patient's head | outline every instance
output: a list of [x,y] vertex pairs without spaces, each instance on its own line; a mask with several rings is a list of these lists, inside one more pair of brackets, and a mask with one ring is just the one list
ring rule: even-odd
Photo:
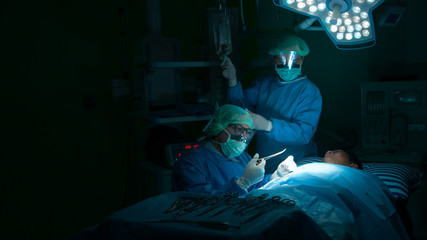
[[355,168],[362,169],[362,166],[357,159],[355,155],[353,156],[350,154],[342,150],[331,150],[333,151],[328,151],[326,152],[322,161],[323,162],[337,164],[345,166],[347,166]]

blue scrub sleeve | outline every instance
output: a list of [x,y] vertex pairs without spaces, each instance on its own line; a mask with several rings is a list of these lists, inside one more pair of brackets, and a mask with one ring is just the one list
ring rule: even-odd
[[[173,172],[172,177],[172,186],[174,191],[181,191],[196,192],[212,194],[223,194],[228,192],[237,193],[244,195],[248,193],[238,185],[236,181],[238,178],[234,177],[227,183],[220,188],[214,188],[212,184],[207,180],[208,178],[199,172],[195,167],[188,164],[182,164],[176,167],[182,169]],[[270,181],[271,174],[266,174],[262,181],[249,187],[248,191],[258,188]]]
[[[316,132],[322,109],[322,97],[318,88],[310,84],[306,84],[304,88],[299,93],[297,98],[292,100],[297,106],[295,107],[297,110],[290,120],[270,117],[261,114],[273,123],[273,130],[267,133],[270,138],[276,141],[289,146],[300,146],[309,143]],[[261,85],[266,83],[266,79],[257,79],[253,81],[252,86],[247,88],[243,91],[240,83],[232,89],[229,89],[229,100],[237,103],[241,98],[246,99],[245,103],[248,109],[254,112],[254,108],[257,105],[258,99],[262,87]],[[275,111],[279,112],[281,110],[277,109]],[[260,114],[259,111],[255,111],[256,113]]]
[[236,182],[236,178],[232,179],[219,188],[215,188],[207,176],[199,171],[197,168],[190,164],[185,163],[181,163],[176,165],[174,170],[172,174],[172,185],[173,191],[183,191],[204,193],[213,194],[222,194],[228,192],[238,193],[242,195],[248,193],[240,187]]
[[273,126],[273,130],[269,133],[268,133],[270,137],[277,141],[285,144],[294,145],[299,145],[308,144],[312,139],[316,131],[320,117],[322,106],[322,98],[319,91],[309,91],[301,93],[303,94],[299,99],[298,108],[297,106],[298,111],[295,115],[293,121],[288,121],[280,119],[275,118],[271,118],[268,120],[272,121]]
[[250,87],[246,89],[245,90],[245,94],[243,91],[242,86],[240,81],[238,81],[236,86],[232,87],[233,88],[228,88],[228,100],[230,104],[233,104],[241,107],[245,109],[248,109],[253,112],[254,110],[254,106],[256,105],[257,99],[258,91],[256,87]]
[[268,182],[270,181],[271,177],[272,174],[266,174],[263,179],[263,180],[256,184],[251,185],[248,190],[248,192],[252,191],[253,189],[257,189],[263,186]]

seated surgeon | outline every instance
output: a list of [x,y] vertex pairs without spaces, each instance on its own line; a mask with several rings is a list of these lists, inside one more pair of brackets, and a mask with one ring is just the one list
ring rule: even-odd
[[270,180],[270,175],[264,176],[265,161],[259,158],[257,153],[252,158],[245,150],[254,134],[254,127],[251,115],[245,110],[235,105],[226,104],[215,109],[213,118],[207,125],[204,130],[204,138],[199,147],[185,153],[181,159],[174,166],[171,181],[173,191],[184,191],[215,194],[222,194],[228,192],[241,194],[245,194],[252,189],[260,187]]

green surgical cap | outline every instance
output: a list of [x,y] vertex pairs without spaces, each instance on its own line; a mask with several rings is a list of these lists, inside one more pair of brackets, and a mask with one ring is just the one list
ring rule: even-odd
[[218,135],[222,131],[231,124],[247,124],[252,130],[254,127],[252,118],[248,112],[242,108],[238,106],[229,104],[226,104],[220,107],[216,107],[213,118],[204,129],[205,135],[209,137]]
[[302,39],[296,36],[292,35],[289,35],[284,37],[277,40],[273,45],[268,54],[273,56],[278,55],[282,52],[291,51],[296,51],[296,54],[304,57],[305,56],[309,54],[309,48],[305,41]]

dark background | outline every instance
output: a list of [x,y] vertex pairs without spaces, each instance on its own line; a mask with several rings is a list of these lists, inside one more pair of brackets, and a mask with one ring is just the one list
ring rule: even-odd
[[[2,227],[9,239],[66,239],[85,227],[95,224],[117,210],[151,195],[149,182],[132,183],[131,174],[136,162],[143,160],[148,134],[147,119],[132,117],[139,100],[132,94],[116,97],[112,93],[112,79],[125,78],[133,90],[136,70],[141,67],[137,60],[142,54],[142,39],[147,36],[146,1],[127,0],[117,1],[20,1],[4,0],[0,4],[2,74],[1,109],[2,148],[1,155],[2,198],[1,205]],[[324,102],[319,127],[333,133],[337,133],[357,143],[360,129],[360,83],[387,80],[426,80],[427,35],[425,26],[422,21],[426,6],[426,1],[409,0],[405,1],[386,1],[374,11],[374,17],[389,4],[405,4],[407,9],[397,26],[391,27],[376,26],[377,44],[369,49],[349,51],[338,50],[324,32],[305,31],[300,34],[312,49],[304,63],[303,70],[320,89]],[[268,0],[261,0],[257,14],[255,0],[245,0],[243,8],[247,31],[243,33],[240,22],[238,39],[232,39],[240,45],[235,61],[240,62],[243,70],[239,73],[244,86],[259,72],[245,67],[251,59],[264,58],[269,46],[264,43],[273,38],[293,30],[293,26],[307,17],[276,7]],[[179,46],[179,59],[183,61],[203,61],[208,52],[207,41],[206,12],[209,7],[217,7],[217,1],[182,0],[178,1],[161,0],[162,36],[177,39]],[[184,128],[184,134],[200,136],[200,123],[197,128]],[[129,190],[145,192],[137,199],[129,199]],[[240,1],[228,0],[228,7],[239,7]],[[139,189],[132,188],[133,185],[146,186]]]

